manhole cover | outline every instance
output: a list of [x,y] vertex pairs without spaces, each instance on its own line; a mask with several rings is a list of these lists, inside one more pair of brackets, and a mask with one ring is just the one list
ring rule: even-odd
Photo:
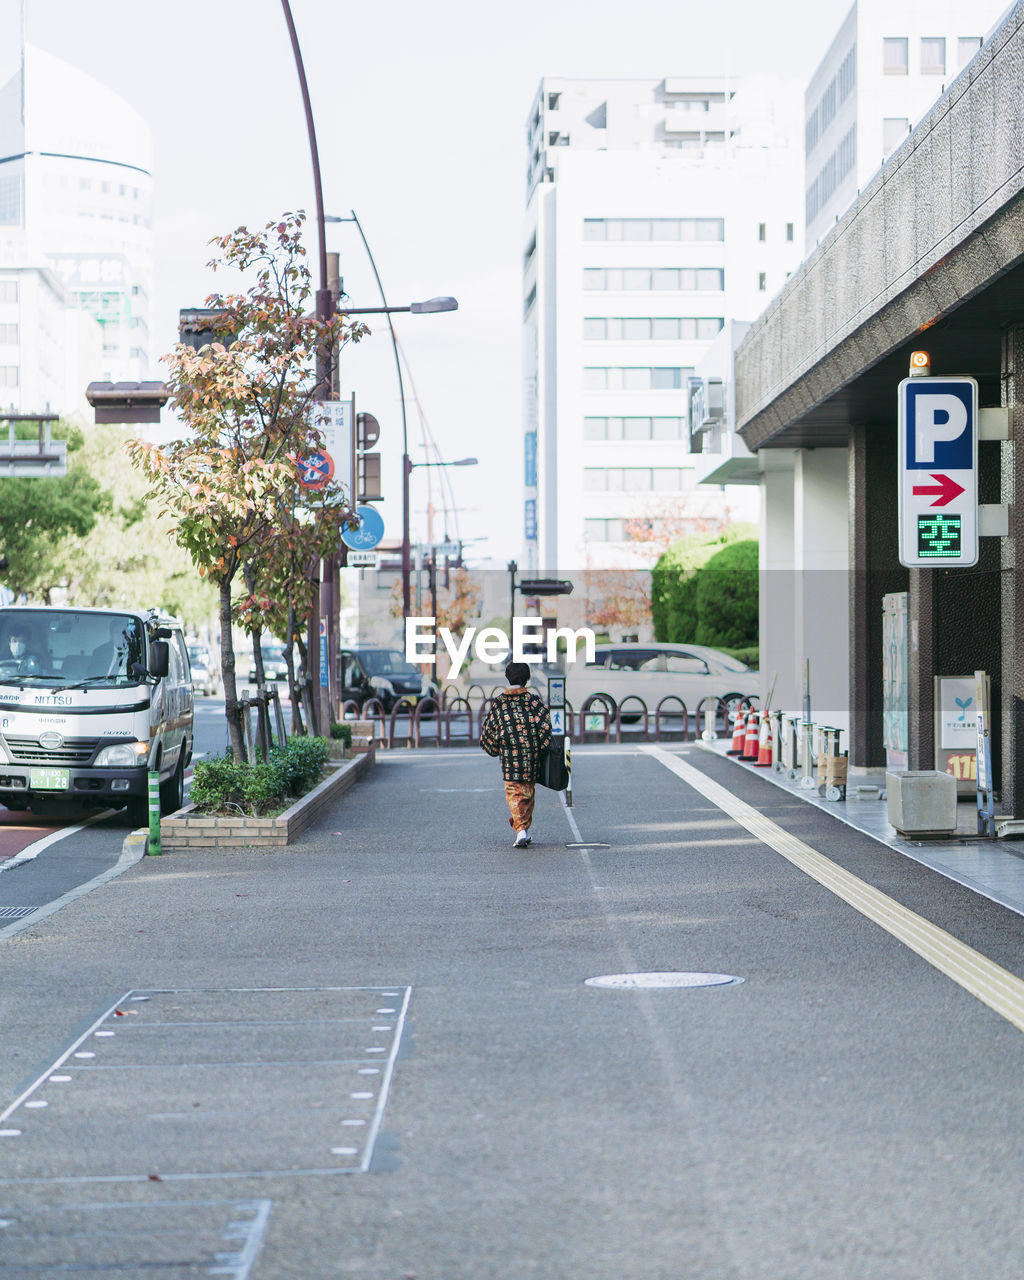
[[597,987],[626,990],[713,987],[741,984],[744,978],[718,973],[684,972],[650,972],[641,973],[604,975],[587,979],[584,984]]

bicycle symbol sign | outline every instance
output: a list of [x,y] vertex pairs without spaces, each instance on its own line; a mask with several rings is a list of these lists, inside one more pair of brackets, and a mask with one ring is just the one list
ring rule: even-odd
[[359,551],[369,550],[377,546],[384,536],[384,520],[372,506],[360,505],[355,509],[360,522],[356,529],[345,529],[342,534],[343,541],[349,548]]
[[333,458],[326,451],[318,450],[299,463],[299,475],[300,483],[305,487],[313,489],[320,489],[326,486],[333,477],[335,468]]

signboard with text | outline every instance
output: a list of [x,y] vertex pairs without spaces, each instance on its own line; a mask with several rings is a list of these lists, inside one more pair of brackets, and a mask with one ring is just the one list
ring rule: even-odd
[[904,379],[898,388],[898,422],[899,560],[906,567],[971,567],[978,562],[978,386],[971,377],[934,378],[917,376]]

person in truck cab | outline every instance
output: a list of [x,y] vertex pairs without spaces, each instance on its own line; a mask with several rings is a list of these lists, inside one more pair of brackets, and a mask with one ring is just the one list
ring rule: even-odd
[[40,663],[28,629],[17,625],[8,635],[8,655],[14,665],[3,664],[9,673],[25,675],[39,672]]

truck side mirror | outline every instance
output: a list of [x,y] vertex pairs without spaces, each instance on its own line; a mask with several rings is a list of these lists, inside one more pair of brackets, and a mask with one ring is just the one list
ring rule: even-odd
[[167,641],[159,640],[152,642],[150,646],[149,674],[154,677],[167,677],[169,670],[169,645]]

